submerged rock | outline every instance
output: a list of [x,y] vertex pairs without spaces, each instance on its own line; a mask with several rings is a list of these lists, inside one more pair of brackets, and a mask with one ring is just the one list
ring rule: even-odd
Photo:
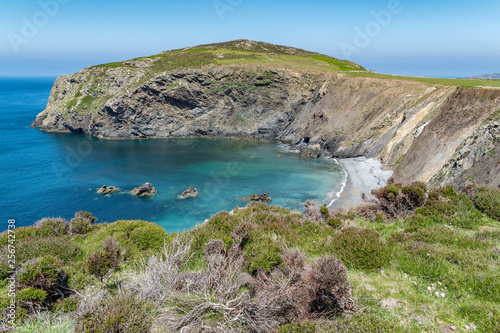
[[148,182],[138,187],[134,188],[131,192],[133,195],[142,196],[147,196],[156,194],[157,192],[156,188],[153,187],[151,183]]
[[302,158],[320,158],[321,148],[320,144],[312,144],[314,145],[309,145],[301,147],[300,148],[300,155],[298,155]]
[[255,194],[248,196],[242,198],[245,200],[247,200],[261,202],[271,202],[272,200],[267,192],[262,194],[263,195]]
[[198,193],[196,188],[189,187],[186,191],[183,192],[180,196],[182,199],[190,197],[198,197]]
[[97,192],[97,193],[102,194],[108,194],[116,192],[121,190],[118,187],[112,186],[103,185]]

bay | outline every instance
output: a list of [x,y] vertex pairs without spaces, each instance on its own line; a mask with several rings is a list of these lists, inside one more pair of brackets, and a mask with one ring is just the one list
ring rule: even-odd
[[[241,197],[257,193],[270,193],[272,204],[302,211],[305,200],[310,199],[329,204],[346,176],[340,166],[333,159],[299,159],[297,153],[286,149],[285,145],[275,142],[221,138],[205,138],[146,140],[103,140],[81,134],[45,133],[29,126],[40,111],[44,109],[55,78],[0,78],[0,158],[2,192],[0,204],[2,230],[7,229],[7,220],[15,218],[17,227],[31,225],[40,218],[58,216],[69,219],[79,210],[91,211],[101,221],[110,222],[121,219],[139,219],[155,222],[171,232],[188,230],[219,212],[248,204]],[[154,196],[139,198],[130,194],[131,189],[146,182],[151,182],[159,192]],[[122,191],[105,197],[97,193],[97,189],[104,184],[119,187]],[[196,187],[199,193],[199,198],[180,199],[179,195],[189,186]]]

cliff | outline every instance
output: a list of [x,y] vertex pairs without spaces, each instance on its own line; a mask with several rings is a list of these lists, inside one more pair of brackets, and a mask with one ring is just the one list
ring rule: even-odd
[[387,168],[393,168],[395,181],[406,183],[418,180],[440,184],[447,183],[458,185],[471,178],[497,186],[500,181],[499,145],[498,126],[500,103],[500,89],[462,88],[457,86],[363,76],[364,68],[356,64],[298,49],[251,41],[240,40],[165,52],[155,56],[90,67],[70,76],[64,75],[56,80],[46,109],[38,115],[33,125],[45,131],[86,133],[100,138],[121,139],[209,136],[245,137],[282,140],[298,145],[321,144],[323,154],[343,158],[360,156],[377,157]]

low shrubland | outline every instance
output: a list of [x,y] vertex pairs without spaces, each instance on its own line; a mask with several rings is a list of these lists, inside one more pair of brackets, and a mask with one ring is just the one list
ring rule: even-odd
[[[498,332],[500,325],[500,223],[498,213],[500,190],[468,187],[462,192],[450,186],[428,189],[422,182],[406,186],[391,184],[374,191],[366,203],[348,211],[340,209],[332,210],[308,200],[303,214],[279,207],[258,203],[218,214],[192,230],[181,234],[168,234],[156,224],[142,221],[119,221],[99,224],[89,212],[78,212],[70,222],[57,218],[42,219],[32,227],[16,228],[17,264],[16,304],[17,332],[176,332],[449,332],[453,331]],[[8,270],[2,270],[0,292],[0,307],[4,316],[9,305]],[[1,264],[7,264],[7,238],[5,232],[0,236]]]

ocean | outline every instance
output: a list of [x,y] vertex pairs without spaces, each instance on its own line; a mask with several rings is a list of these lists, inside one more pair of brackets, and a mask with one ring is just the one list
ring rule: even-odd
[[[0,160],[2,192],[0,203],[1,231],[7,230],[8,220],[15,220],[17,227],[28,226],[44,217],[62,217],[69,220],[78,210],[90,211],[103,223],[123,219],[139,219],[154,222],[165,228],[168,233],[188,230],[219,212],[245,206],[247,202],[242,197],[257,193],[269,193],[273,204],[300,211],[307,199],[329,204],[341,187],[346,174],[333,159],[300,159],[297,152],[290,150],[283,143],[252,140],[240,140],[224,138],[205,138],[150,140],[103,140],[81,134],[44,133],[35,128],[28,128],[37,115],[45,108],[55,78],[0,78]],[[149,181],[159,191],[154,197],[137,197],[130,194],[131,189]],[[123,191],[103,196],[96,192],[103,185],[118,186]],[[179,195],[190,186],[197,187],[199,198],[180,199]]]

